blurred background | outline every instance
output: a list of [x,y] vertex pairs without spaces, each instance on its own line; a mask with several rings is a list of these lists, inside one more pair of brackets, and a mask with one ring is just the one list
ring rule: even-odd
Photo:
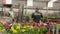
[[[39,12],[41,12],[42,13],[44,17],[53,17],[60,18],[60,0],[30,0],[33,1],[29,4],[27,1],[29,0],[12,0],[12,3],[9,5],[12,5],[12,8],[10,8],[6,6],[8,4],[4,5],[6,4],[3,2],[5,0],[0,0],[0,16],[3,15],[7,16],[8,13],[10,13],[12,17],[14,17],[18,15],[21,17],[22,16],[20,15],[25,16],[27,15],[31,17],[31,15],[34,11],[35,13],[35,8],[39,8]],[[52,2],[52,3],[51,4],[51,2]],[[27,7],[27,5],[28,5],[28,6]],[[29,6],[30,5],[32,6]]]

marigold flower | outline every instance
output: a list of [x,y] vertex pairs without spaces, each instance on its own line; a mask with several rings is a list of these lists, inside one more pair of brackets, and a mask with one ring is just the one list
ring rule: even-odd
[[25,26],[29,28],[31,26]]
[[25,32],[27,30],[23,29],[22,28],[22,32]]
[[23,26],[23,28],[27,28],[27,26]]
[[56,24],[55,22],[54,24]]
[[58,24],[59,29],[60,28],[60,24]]
[[14,32],[12,33],[17,33],[17,32],[12,25],[11,30]]
[[19,29],[20,27],[21,26],[17,26],[16,29]]
[[14,30],[14,27],[12,25],[11,30]]
[[17,31],[15,30],[13,30],[13,33],[17,33]]
[[50,23],[53,24],[53,22]]

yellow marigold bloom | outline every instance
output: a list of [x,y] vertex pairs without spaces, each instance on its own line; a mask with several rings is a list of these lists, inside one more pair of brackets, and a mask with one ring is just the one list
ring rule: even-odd
[[2,29],[2,32],[6,31],[4,30],[6,29]]
[[22,32],[25,32],[27,30],[23,29],[22,28]]
[[14,30],[14,27],[12,25],[11,30]]
[[55,22],[54,24],[56,24]]
[[53,22],[49,23],[52,24],[53,24]]
[[17,26],[16,29],[19,29],[20,27],[21,26]]
[[25,26],[23,26],[23,28],[28,28]]
[[15,30],[13,30],[13,33],[17,33],[17,31]]
[[17,32],[12,25],[11,30],[14,32],[12,33],[17,33]]
[[54,24],[52,21],[50,24]]
[[59,29],[60,28],[60,24],[58,24]]
[[31,26],[26,26],[29,28]]
[[51,22],[51,24],[56,24],[56,22]]
[[60,24],[57,25],[60,26]]

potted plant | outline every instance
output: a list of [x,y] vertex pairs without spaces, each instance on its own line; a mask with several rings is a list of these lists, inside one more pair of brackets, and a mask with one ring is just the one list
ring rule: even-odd
[[[8,29],[3,28],[5,27],[1,24],[3,26],[0,26],[1,27],[3,27],[1,30],[5,32],[2,32],[2,34],[47,34],[47,27],[45,26],[37,27],[39,26],[32,26],[32,27],[28,25],[23,25],[23,26],[17,23],[13,23]],[[35,23],[35,25],[36,25],[36,24]]]
[[48,31],[46,27],[47,26],[42,26],[41,29],[42,33],[47,34],[47,30]]
[[3,28],[6,30],[1,34],[18,34],[19,31],[18,31],[20,27],[20,25],[16,23],[13,23],[12,26],[11,26],[7,29]]

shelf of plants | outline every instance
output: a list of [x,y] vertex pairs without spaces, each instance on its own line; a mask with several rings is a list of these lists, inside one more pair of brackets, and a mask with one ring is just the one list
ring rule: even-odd
[[[39,23],[10,23],[8,22],[8,23],[0,23],[0,31],[2,34],[52,34],[52,28],[53,28],[53,25],[56,25],[57,23],[56,21],[53,20],[49,20],[49,22],[45,20],[43,21],[44,23],[40,24]],[[59,32],[60,32],[60,24],[58,24],[58,27],[59,27]],[[56,31],[56,30],[53,30]],[[60,33],[59,34],[60,34]]]
[[60,34],[60,19],[56,18],[48,18],[48,21],[47,19],[43,20],[42,20],[44,23],[48,23],[46,22],[50,23],[50,33],[53,33],[52,29],[53,31],[53,26],[54,28],[54,34],[57,33],[56,31],[57,31],[56,29],[58,25],[58,28],[58,34]]
[[50,27],[48,27],[48,24],[44,24],[34,23],[28,23],[30,24],[24,23],[19,24],[21,23],[16,23],[10,24],[12,23],[6,23],[4,24],[0,23],[0,29],[2,34],[45,34],[43,33],[47,34],[48,31]]

